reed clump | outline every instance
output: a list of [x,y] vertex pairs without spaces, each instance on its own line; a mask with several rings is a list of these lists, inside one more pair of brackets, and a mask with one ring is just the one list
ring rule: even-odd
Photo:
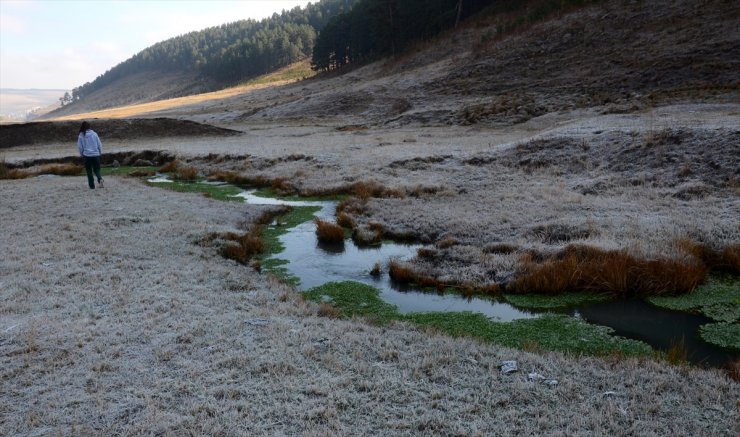
[[389,274],[392,279],[397,282],[406,284],[411,283],[416,281],[417,275],[408,267],[398,262],[399,261],[391,260],[388,266],[389,270]]
[[178,181],[191,182],[197,180],[198,176],[198,171],[195,167],[182,166],[178,166],[172,175],[172,179]]
[[336,224],[316,218],[314,221],[317,227],[316,232],[319,241],[325,243],[331,243],[336,244],[343,243],[344,239],[344,229],[340,226]]
[[178,160],[175,160],[168,162],[161,166],[158,171],[162,173],[169,173],[173,172],[178,168],[179,164]]
[[343,211],[342,211],[337,214],[337,224],[345,228],[347,228],[351,229],[355,226],[355,222],[350,215]]
[[405,197],[405,193],[399,189],[387,187],[376,181],[357,181],[352,186],[352,190],[356,198],[364,201],[370,198],[401,198]]
[[46,164],[33,169],[28,169],[10,168],[4,161],[0,161],[0,179],[4,179],[8,180],[13,179],[23,179],[40,175],[47,174],[62,176],[77,176],[83,174],[83,167],[77,164],[65,163],[58,163]]
[[720,250],[717,250],[705,244],[688,239],[681,239],[676,241],[676,245],[677,249],[702,261],[709,268],[714,271],[725,272],[727,273],[740,274],[740,244],[735,244],[729,245]]
[[234,260],[242,264],[247,265],[250,259],[254,256],[261,253],[265,250],[265,244],[260,236],[262,230],[259,225],[247,233],[243,234],[231,233],[227,233],[221,236],[221,238],[231,243],[223,246],[220,251],[223,257]]
[[528,293],[554,295],[570,292],[606,292],[618,297],[641,296],[677,295],[690,292],[704,280],[709,270],[705,264],[694,257],[673,258],[640,259],[622,250],[604,250],[588,246],[572,245],[555,255],[540,261],[531,254],[527,253],[522,256],[521,263],[516,279],[507,286],[507,291],[514,293]]

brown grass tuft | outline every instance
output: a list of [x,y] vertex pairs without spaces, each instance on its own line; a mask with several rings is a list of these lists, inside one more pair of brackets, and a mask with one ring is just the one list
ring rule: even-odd
[[401,198],[405,197],[405,193],[398,189],[385,187],[385,186],[376,181],[358,181],[352,185],[352,189],[356,197],[361,200],[367,200],[372,197],[379,198]]
[[224,234],[222,238],[233,243],[224,246],[221,250],[221,254],[226,258],[234,260],[242,264],[247,265],[249,260],[254,256],[264,251],[265,245],[260,236],[262,228],[258,226],[248,233],[244,234],[228,233]]
[[400,264],[398,261],[392,260],[389,264],[389,274],[391,278],[395,281],[401,283],[411,283],[415,281],[416,277],[413,271],[409,268]]
[[339,309],[328,303],[324,302],[319,305],[317,313],[318,316],[323,317],[333,318],[335,319],[340,317],[340,313]]
[[736,244],[725,247],[721,254],[721,258],[723,265],[729,271],[735,274],[740,274],[740,244]]
[[283,195],[288,194],[295,193],[296,191],[295,187],[286,179],[281,177],[279,177],[272,180],[270,184],[271,188],[279,194]]
[[195,167],[190,167],[178,166],[172,176],[172,180],[183,181],[195,181],[198,176],[198,171]]
[[665,359],[670,363],[676,365],[682,364],[687,362],[688,351],[686,345],[684,337],[677,341],[672,341],[670,346],[665,355]]
[[354,220],[352,219],[350,215],[343,211],[337,214],[337,224],[345,228],[353,228],[355,224]]
[[436,243],[439,248],[441,249],[445,249],[453,246],[459,244],[459,243],[455,238],[450,236],[446,236],[440,240]]
[[376,277],[381,275],[381,267],[380,263],[376,262],[373,267],[370,271],[370,275],[374,276]]
[[727,374],[731,379],[735,381],[740,382],[740,357],[734,360],[729,362],[725,365],[725,370]]
[[319,241],[325,243],[342,243],[344,240],[344,229],[340,226],[336,224],[316,218],[314,221],[317,227],[316,232]]
[[523,255],[517,278],[508,285],[507,290],[513,293],[560,294],[567,291],[605,292],[621,297],[637,295],[676,295],[690,292],[707,277],[708,268],[700,261],[693,258],[683,259],[638,259],[624,251],[608,251],[586,246],[568,246],[564,251],[541,262],[534,259],[531,254]]
[[680,239],[676,241],[676,247],[679,251],[692,256],[700,260],[710,269],[716,271],[740,274],[740,244],[734,244],[727,246],[721,250],[716,250],[704,244],[688,239]]
[[153,176],[157,173],[155,171],[147,170],[136,170],[131,172],[127,175],[134,177],[148,177]]
[[178,161],[174,160],[163,165],[159,168],[159,172],[164,173],[168,173],[173,172],[177,169],[179,165]]
[[432,259],[439,255],[439,251],[435,249],[431,248],[422,247],[422,248],[417,249],[417,256],[420,258],[425,258]]
[[72,164],[48,164],[40,167],[36,174],[52,174],[62,176],[77,176],[82,174],[84,170],[83,166]]

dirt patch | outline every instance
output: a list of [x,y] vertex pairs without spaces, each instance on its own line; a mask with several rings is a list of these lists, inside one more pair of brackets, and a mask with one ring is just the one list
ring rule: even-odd
[[[121,119],[95,120],[91,122],[93,128],[104,141],[111,139],[124,140],[186,136],[233,136],[243,134],[241,132],[186,120],[180,120],[165,118],[155,118],[153,119]],[[0,148],[7,148],[24,145],[35,144],[43,144],[59,142],[76,142],[80,121],[59,121],[57,122],[37,122],[17,124],[0,125]]]

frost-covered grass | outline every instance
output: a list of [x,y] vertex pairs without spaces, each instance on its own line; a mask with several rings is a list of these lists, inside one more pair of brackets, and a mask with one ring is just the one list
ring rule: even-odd
[[[465,337],[454,337],[398,321],[374,327],[361,320],[317,317],[319,306],[303,300],[295,290],[198,244],[207,234],[245,231],[241,224],[257,220],[270,208],[234,202],[219,202],[192,194],[156,189],[131,179],[110,176],[104,190],[90,190],[77,178],[52,177],[0,182],[0,214],[3,218],[0,266],[0,406],[2,435],[85,434],[225,434],[229,435],[322,434],[618,434],[632,428],[647,434],[698,435],[727,435],[735,433],[738,420],[735,402],[738,385],[719,372],[671,366],[648,359],[574,358],[558,353],[529,353]],[[526,381],[526,372],[536,372],[559,381],[556,387]],[[498,365],[508,359],[518,360],[520,374],[501,375]]]

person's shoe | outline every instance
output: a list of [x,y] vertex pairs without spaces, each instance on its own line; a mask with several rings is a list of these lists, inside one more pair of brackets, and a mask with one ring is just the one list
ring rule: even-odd
[[100,188],[104,188],[104,180],[101,178],[98,182],[98,184]]

